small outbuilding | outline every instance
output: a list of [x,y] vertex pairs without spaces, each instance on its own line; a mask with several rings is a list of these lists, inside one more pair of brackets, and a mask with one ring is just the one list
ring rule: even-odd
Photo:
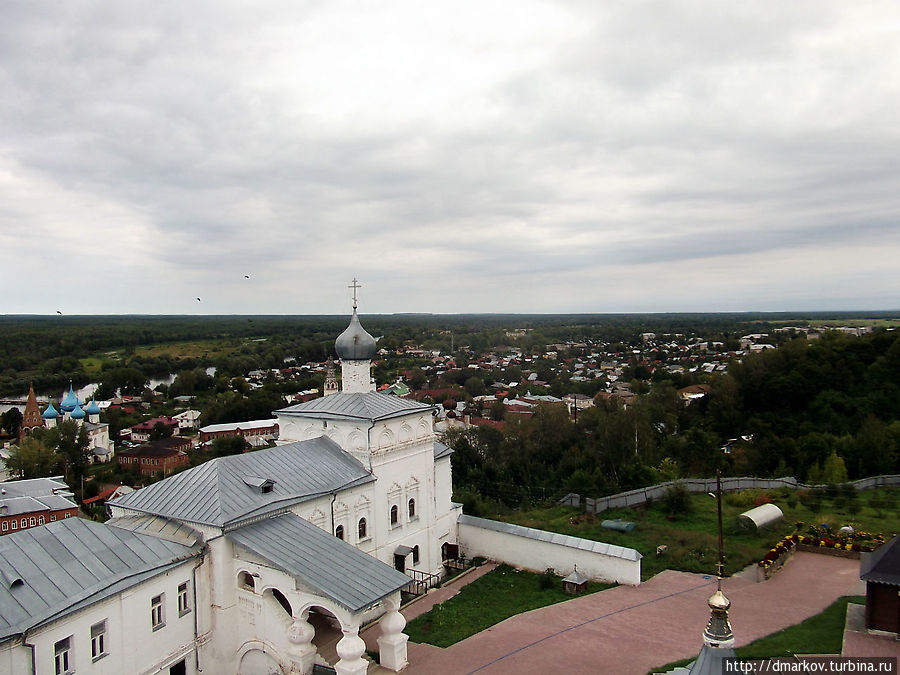
[[900,634],[900,536],[896,536],[891,540],[884,544],[870,554],[863,556],[860,568],[860,578],[866,582],[866,607],[865,611],[866,629],[877,630]]
[[747,511],[738,516],[739,529],[753,531],[772,524],[783,518],[783,513],[779,507],[771,503],[766,503]]
[[564,592],[571,595],[575,595],[583,593],[587,590],[588,579],[578,572],[576,565],[573,572],[562,580],[562,588]]

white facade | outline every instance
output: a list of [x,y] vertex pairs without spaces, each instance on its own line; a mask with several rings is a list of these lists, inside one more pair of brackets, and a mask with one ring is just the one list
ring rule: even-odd
[[[24,639],[16,638],[0,643],[0,674],[17,675],[32,672],[32,652],[34,660],[34,675],[54,675],[58,672],[89,673],[93,675],[121,675],[125,673],[157,673],[182,672],[188,675],[197,673],[195,651],[195,621],[197,604],[203,601],[195,596],[194,570],[198,560],[191,558],[176,566],[105,599],[27,632]],[[179,612],[179,588],[186,603]],[[56,656],[68,669],[56,670]],[[154,616],[162,618],[161,624],[154,626]],[[179,662],[184,662],[184,671],[179,671]],[[155,609],[154,601],[158,599],[159,610]]]

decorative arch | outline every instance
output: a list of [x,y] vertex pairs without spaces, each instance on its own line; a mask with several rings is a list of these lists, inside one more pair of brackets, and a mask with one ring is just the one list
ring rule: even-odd
[[309,425],[304,429],[301,440],[307,440],[311,439],[316,438],[322,435],[322,431],[321,429],[311,425]]
[[325,523],[326,517],[324,513],[317,507],[312,513],[308,519],[309,522],[318,527],[323,527]]
[[271,644],[253,640],[243,644],[238,651],[238,675],[268,675],[285,672],[282,666],[284,659]]
[[328,429],[327,436],[336,443],[343,448],[343,436],[338,429],[333,426]]
[[425,419],[421,419],[417,427],[416,435],[417,439],[421,439],[426,438],[431,435],[431,430],[430,425]]
[[399,434],[399,439],[400,443],[406,443],[414,440],[414,436],[412,427],[408,423],[404,423],[401,428]]
[[355,430],[348,435],[347,443],[350,450],[360,452],[366,451],[366,439],[363,433],[357,430]]
[[394,435],[392,431],[388,428],[384,428],[379,435],[378,448],[381,450],[386,449],[394,445]]

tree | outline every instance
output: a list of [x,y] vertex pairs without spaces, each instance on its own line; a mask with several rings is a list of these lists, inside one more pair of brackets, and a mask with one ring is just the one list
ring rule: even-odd
[[23,422],[23,415],[18,407],[12,407],[0,416],[0,425],[10,436],[17,437]]
[[23,439],[19,446],[11,446],[6,464],[9,471],[23,478],[37,478],[50,476],[58,473],[62,463],[61,458],[54,449],[37,436],[32,435]]
[[71,420],[67,420],[58,424],[48,435],[49,444],[54,447],[64,461],[67,474],[70,469],[73,474],[73,483],[80,483],[90,462],[89,442],[86,427]]
[[465,380],[464,386],[468,394],[474,397],[484,394],[485,389],[485,384],[482,378],[476,376],[472,376]]
[[836,451],[832,451],[831,455],[826,459],[823,469],[823,481],[828,484],[839,484],[848,482],[848,476],[844,461]]
[[149,434],[149,440],[152,441],[159,440],[172,437],[173,431],[172,426],[161,421],[158,422],[157,421]]
[[211,446],[211,450],[213,457],[219,457],[244,453],[243,452],[250,446],[242,436],[228,436],[218,437],[213,440]]

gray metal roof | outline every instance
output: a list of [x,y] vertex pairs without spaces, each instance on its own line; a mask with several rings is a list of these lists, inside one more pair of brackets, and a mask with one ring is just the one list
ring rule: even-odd
[[450,447],[439,441],[435,441],[434,446],[434,459],[436,460],[448,456],[454,452]]
[[386,564],[293,514],[286,514],[244,526],[225,535],[239,547],[262,559],[351,611],[358,612],[373,604],[410,583],[410,578]]
[[[375,480],[374,476],[359,462],[326,436],[243,454],[217,458],[121,497],[109,503],[129,509],[184,521],[221,527],[290,506],[306,499]],[[267,478],[275,482],[272,490],[266,493],[248,483]]]
[[465,515],[461,515],[458,519],[459,524],[500,532],[583,550],[634,561],[641,560],[642,556],[637,550],[571,536],[559,534],[513,524]]
[[69,518],[40,527],[16,532],[0,537],[0,641],[110,596],[157,574],[199,553],[200,545],[190,547],[80,518]]
[[861,563],[860,578],[865,581],[897,586],[900,586],[900,534],[888,542],[882,545],[873,552],[863,556]]
[[106,524],[122,529],[141,534],[148,534],[154,537],[186,546],[192,546],[202,542],[202,535],[196,530],[182,523],[157,516],[141,514],[117,517],[108,520]]
[[56,477],[41,478],[10,481],[0,483],[0,490],[5,491],[5,496],[41,496],[55,494],[61,494],[71,496],[73,494],[68,486],[64,481],[62,476],[54,476]]
[[27,496],[0,498],[0,505],[7,507],[5,514],[9,516],[55,510],[70,509],[76,506],[72,501],[58,495],[52,495],[37,497]]
[[433,406],[415,401],[377,392],[357,393],[340,393],[318,398],[276,411],[276,414],[321,419],[343,419],[375,421],[417,413],[430,412]]

